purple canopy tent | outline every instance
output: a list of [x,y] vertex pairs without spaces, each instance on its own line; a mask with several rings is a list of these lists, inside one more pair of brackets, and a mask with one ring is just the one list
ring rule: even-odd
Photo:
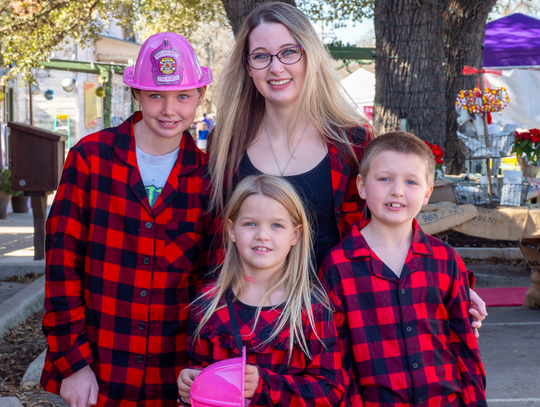
[[485,34],[483,67],[508,67],[540,66],[540,20],[520,13],[516,13],[511,15],[495,20],[487,24]]
[[522,128],[540,128],[540,99],[537,95],[540,88],[540,20],[523,14],[516,13],[487,23],[484,44],[483,67],[496,68],[502,70],[502,75],[498,76],[490,74],[484,74],[492,87],[506,87],[511,103],[499,114],[493,114],[493,121],[498,122],[515,124]]

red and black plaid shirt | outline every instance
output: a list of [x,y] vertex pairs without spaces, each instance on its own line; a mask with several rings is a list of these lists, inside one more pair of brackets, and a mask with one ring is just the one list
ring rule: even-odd
[[187,358],[186,335],[189,303],[194,300],[201,281],[201,261],[211,239],[212,218],[206,213],[208,182],[206,175],[206,159],[187,131],[182,138],[176,163],[154,206],[150,206],[137,164],[132,124],[142,119],[142,113],[137,113],[118,127],[100,131],[81,140],[69,153],[58,190],[46,225],[46,289],[43,328],[49,347],[41,382],[45,390],[59,394],[62,379],[90,364],[97,377],[99,388],[98,404],[119,406],[166,405],[175,406],[178,394],[176,379]]
[[[289,330],[285,329],[269,343],[264,343],[277,324],[277,319],[281,312],[281,308],[263,307],[256,328],[252,330],[257,308],[235,301],[233,305],[236,313],[241,336],[247,351],[247,361],[258,366],[260,375],[260,382],[250,406],[321,406],[337,406],[343,393],[343,371],[341,367],[341,352],[332,313],[320,304],[312,305],[316,329],[314,332],[305,313],[303,314],[304,334],[312,357],[307,357],[295,344],[289,365]],[[202,310],[207,307],[209,301],[205,298],[198,301],[191,311],[188,332],[188,351],[193,360],[191,365],[203,368],[215,362],[231,358],[239,357],[225,300],[221,300],[223,307],[214,313],[202,329],[199,339],[194,342],[193,335],[202,317]]]
[[413,220],[413,241],[399,279],[370,249],[359,228],[365,226],[369,220],[355,225],[347,237],[328,254],[320,271],[320,278],[337,310],[335,318],[345,355],[343,364],[352,380],[342,404],[349,406],[384,407],[425,405],[430,407],[449,406],[486,406],[485,393],[485,375],[477,342],[472,330],[468,314],[468,290],[466,269],[456,252],[450,247],[439,240],[423,233],[417,223]]

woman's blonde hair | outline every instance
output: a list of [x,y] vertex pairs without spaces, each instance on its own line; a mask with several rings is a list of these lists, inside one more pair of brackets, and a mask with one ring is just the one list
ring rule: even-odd
[[217,123],[210,144],[210,172],[212,179],[212,207],[222,210],[226,200],[230,196],[233,185],[233,177],[242,156],[253,141],[261,125],[265,112],[265,99],[257,90],[249,74],[245,59],[249,51],[249,36],[253,29],[264,23],[278,23],[284,25],[304,50],[306,61],[306,73],[303,87],[293,112],[289,126],[291,135],[298,122],[298,118],[305,118],[311,122],[326,141],[335,145],[341,158],[350,166],[354,172],[358,172],[359,162],[353,150],[349,136],[349,128],[361,126],[368,127],[368,122],[362,115],[354,110],[343,89],[329,53],[319,38],[307,17],[295,7],[281,2],[270,2],[262,5],[248,15],[236,38],[234,47],[219,82]]
[[285,289],[285,297],[283,308],[276,327],[265,343],[271,342],[286,326],[290,329],[289,359],[292,355],[293,344],[297,343],[303,353],[310,357],[308,344],[304,336],[302,314],[306,314],[315,333],[316,331],[312,307],[313,302],[322,304],[330,311],[329,299],[317,279],[312,259],[312,251],[310,223],[300,197],[291,184],[282,178],[270,175],[247,176],[236,188],[225,209],[223,220],[223,231],[225,250],[225,259],[214,287],[200,296],[211,299],[203,311],[203,315],[193,338],[197,339],[203,327],[218,309],[220,302],[230,290],[235,289],[237,299],[245,288],[244,275],[240,255],[228,232],[236,220],[241,207],[247,198],[254,195],[264,196],[275,200],[285,207],[293,222],[294,227],[301,225],[302,229],[299,241],[290,249],[282,274],[275,279],[274,283],[259,303],[253,328],[254,330],[260,316],[261,309],[274,291],[283,285]]

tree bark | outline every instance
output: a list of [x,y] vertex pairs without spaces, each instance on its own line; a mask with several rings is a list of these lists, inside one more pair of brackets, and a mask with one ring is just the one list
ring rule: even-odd
[[[232,28],[235,37],[241,27],[244,20],[251,11],[256,8],[261,4],[270,0],[222,0],[227,16]],[[279,0],[292,5],[296,7],[296,4],[294,0]]]
[[446,62],[445,66],[446,76],[446,104],[449,108],[446,117],[445,161],[448,172],[454,174],[462,172],[464,168],[465,158],[463,154],[456,134],[457,128],[457,113],[454,107],[459,90],[472,89],[477,86],[478,80],[477,76],[473,75],[466,76],[462,74],[464,65],[472,66],[478,69],[482,67],[483,51],[483,46],[487,16],[495,4],[496,0],[471,1],[467,0],[447,0],[444,12],[445,40]]
[[400,119],[407,119],[412,132],[422,139],[440,145],[444,142],[446,109],[445,105],[444,62],[445,58],[444,49],[443,3],[437,0],[409,0],[405,2],[401,0],[387,0],[383,2],[376,1],[374,11],[376,42],[376,77],[377,89],[375,98],[374,121],[381,132],[400,130]]

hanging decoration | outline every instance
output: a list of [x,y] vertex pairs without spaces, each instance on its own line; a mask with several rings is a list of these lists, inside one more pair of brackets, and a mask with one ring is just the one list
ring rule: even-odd
[[505,87],[500,87],[492,89],[485,87],[483,95],[479,88],[476,87],[472,90],[461,90],[456,100],[456,107],[467,110],[471,113],[500,112],[505,108],[510,101],[508,94]]
[[67,92],[72,92],[76,87],[78,83],[77,79],[75,78],[65,78],[61,83],[62,88]]
[[53,99],[55,95],[55,92],[52,90],[48,89],[48,90],[44,92],[44,96],[46,100],[50,100],[49,101]]
[[96,96],[100,98],[104,98],[105,96],[105,91],[104,87],[100,86],[96,88],[95,92]]
[[38,95],[40,92],[39,84],[35,83],[31,86],[30,91],[32,95]]

